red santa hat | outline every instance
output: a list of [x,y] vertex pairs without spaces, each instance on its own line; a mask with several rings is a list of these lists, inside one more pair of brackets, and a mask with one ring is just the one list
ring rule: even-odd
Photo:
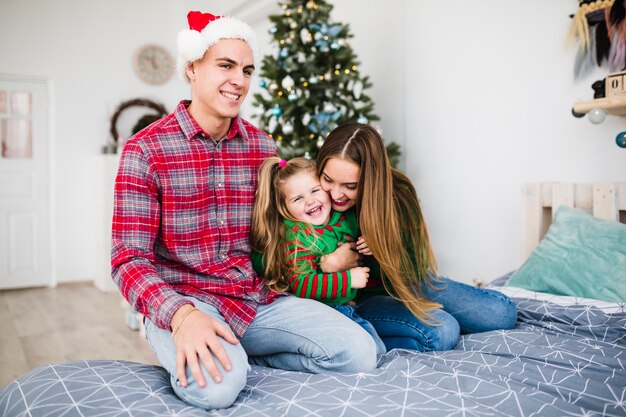
[[188,64],[201,59],[208,48],[222,39],[239,39],[247,42],[252,50],[254,58],[257,56],[256,35],[250,26],[244,22],[232,17],[224,16],[216,16],[209,13],[204,13],[197,11],[190,11],[187,16],[188,20],[189,28],[179,32],[177,40],[178,57],[177,60],[177,67],[179,74],[183,80],[189,81],[185,70]]

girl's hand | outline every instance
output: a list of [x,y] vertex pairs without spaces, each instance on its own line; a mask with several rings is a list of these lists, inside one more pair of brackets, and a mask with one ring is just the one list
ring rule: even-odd
[[362,255],[355,251],[356,243],[354,242],[349,242],[341,243],[340,241],[338,248],[332,253],[322,256],[320,261],[322,272],[327,273],[338,272],[348,270],[357,267],[362,257]]
[[366,267],[357,267],[350,269],[351,277],[351,288],[365,288],[368,281],[370,268]]
[[371,256],[373,254],[372,253],[369,248],[363,237],[364,236],[360,236],[357,241],[356,244],[356,249],[360,254],[365,255]]

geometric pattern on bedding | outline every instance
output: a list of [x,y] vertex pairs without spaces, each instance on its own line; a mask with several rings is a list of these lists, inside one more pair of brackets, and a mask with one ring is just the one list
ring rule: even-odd
[[454,351],[424,353],[402,350],[394,350],[380,357],[377,369],[357,374],[309,374],[252,366],[246,387],[230,409],[207,411],[189,406],[177,398],[169,386],[169,376],[161,367],[121,361],[79,361],[46,366],[33,370],[0,390],[0,415],[5,416],[211,416],[253,417],[258,416],[460,416],[626,416],[626,313],[609,314],[589,305],[557,305],[538,299],[514,299],[518,305],[519,321],[515,329],[463,336]]

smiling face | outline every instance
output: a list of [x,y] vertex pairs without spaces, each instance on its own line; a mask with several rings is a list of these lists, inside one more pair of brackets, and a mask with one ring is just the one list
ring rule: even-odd
[[190,80],[192,88],[192,105],[197,114],[201,114],[208,118],[212,118],[214,123],[227,122],[238,114],[240,108],[249,90],[251,77],[254,70],[252,50],[245,41],[237,39],[222,39],[209,48],[201,60],[191,63],[187,68],[186,73]]
[[293,175],[283,182],[281,186],[281,191],[284,198],[285,205],[290,214],[298,221],[310,224],[317,226],[326,225],[330,219],[331,209],[331,205],[329,196],[323,189],[315,173],[311,171],[305,171]]
[[338,157],[328,159],[321,173],[320,181],[323,189],[330,194],[332,203],[332,209],[340,212],[344,212],[356,205],[358,196],[358,185],[360,170],[359,165],[350,160]]

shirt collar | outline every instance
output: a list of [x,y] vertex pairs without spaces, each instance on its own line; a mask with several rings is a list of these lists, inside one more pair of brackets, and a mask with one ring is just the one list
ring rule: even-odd
[[[182,100],[178,105],[175,111],[175,116],[185,136],[189,140],[195,138],[198,134],[202,134],[207,137],[210,137],[199,125],[188,112],[188,108],[191,102],[190,100]],[[246,138],[243,134],[242,120],[238,114],[237,116],[232,119],[230,127],[224,139],[232,139],[236,137]]]

